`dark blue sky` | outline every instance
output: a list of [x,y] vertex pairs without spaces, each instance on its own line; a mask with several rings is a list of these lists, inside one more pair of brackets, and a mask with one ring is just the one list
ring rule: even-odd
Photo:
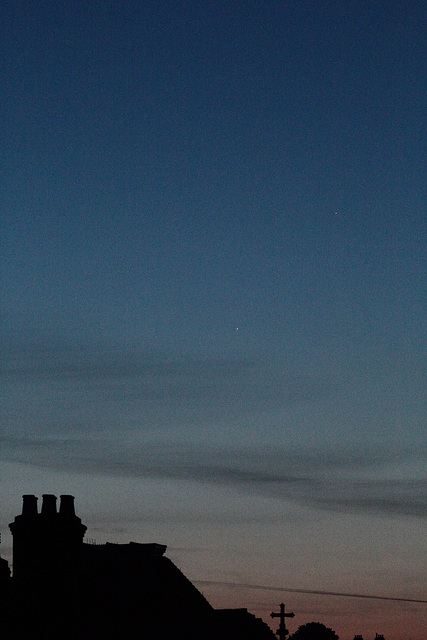
[[[292,472],[327,482],[337,469],[357,484],[341,491],[324,484],[321,497],[276,490],[268,493],[334,510],[338,503],[326,494],[338,491],[340,510],[388,513],[390,517],[420,517],[420,455],[425,442],[424,366],[422,359],[425,276],[424,85],[424,3],[413,1],[215,1],[4,2],[0,10],[2,71],[0,111],[2,119],[1,325],[5,398],[1,430],[7,481],[27,494],[39,490],[27,485],[13,465],[34,465],[40,472],[40,494],[57,489],[41,485],[53,468],[69,494],[70,474],[96,473],[112,484],[133,474],[137,483],[188,476],[195,502],[193,520],[197,520],[201,477],[232,485],[229,469],[257,474],[261,494],[266,472],[283,470],[297,451],[302,461]],[[380,450],[379,476],[383,484],[361,489],[357,482],[374,476]],[[137,452],[149,441],[156,473]],[[82,453],[100,439],[103,453],[86,459]],[[178,447],[172,461],[159,452],[172,442]],[[311,463],[318,456],[330,462],[321,468]],[[230,502],[241,513],[241,493]],[[271,581],[266,568],[256,580]],[[384,584],[381,571],[372,584]]]

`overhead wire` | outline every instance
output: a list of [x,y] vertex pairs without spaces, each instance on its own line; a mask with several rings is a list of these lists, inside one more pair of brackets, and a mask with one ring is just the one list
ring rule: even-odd
[[308,589],[303,589],[286,587],[272,586],[220,581],[214,581],[194,580],[196,584],[208,586],[224,586],[240,588],[244,588],[260,590],[286,592],[317,595],[356,598],[370,599],[400,602],[407,602],[423,604],[427,604],[427,600],[419,599],[388,596],[382,596],[370,594],[351,593]]

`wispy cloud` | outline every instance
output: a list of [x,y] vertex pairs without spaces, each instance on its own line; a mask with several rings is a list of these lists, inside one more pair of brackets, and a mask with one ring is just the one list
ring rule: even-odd
[[86,389],[104,391],[120,397],[126,387],[127,399],[166,399],[170,402],[191,398],[196,400],[215,399],[227,404],[238,402],[246,404],[251,409],[285,401],[291,404],[314,402],[330,390],[330,385],[325,382],[277,368],[274,364],[263,361],[233,358],[194,358],[172,354],[145,352],[134,353],[121,350],[90,350],[78,348],[33,347],[4,350],[0,367],[0,375],[4,381],[21,384],[70,383],[70,389],[75,391],[81,389],[80,382]]
[[4,408],[1,429],[24,433],[67,433],[115,430],[123,428],[139,428],[161,432],[177,429],[190,428],[196,431],[213,425],[218,426],[258,424],[263,416],[306,406],[312,406],[337,390],[331,383],[308,375],[298,375],[275,363],[234,357],[226,358],[194,358],[175,353],[132,352],[121,349],[93,349],[76,347],[57,347],[43,344],[17,347],[4,346],[0,366],[0,376],[4,383]]
[[[380,453],[367,449],[339,454],[310,450],[296,452],[283,449],[280,453],[267,449],[234,449],[195,444],[191,446],[171,441],[157,442],[101,438],[61,439],[44,438],[40,439],[4,437],[0,438],[1,451],[0,458],[12,462],[27,463],[54,470],[139,478],[184,480],[195,483],[213,483],[285,501],[293,501],[321,509],[349,512],[375,512],[381,514],[423,517],[427,516],[427,481],[415,478],[387,477],[385,470],[400,461],[425,459],[426,451],[406,449],[399,451],[391,450]],[[383,478],[378,478],[371,472],[381,466]]]
[[197,359],[175,354],[132,353],[117,349],[106,350],[46,345],[12,347],[4,345],[0,372],[8,391],[4,399],[3,421],[0,425],[0,459],[56,470],[127,477],[178,479],[229,486],[239,490],[329,510],[371,512],[395,515],[426,516],[426,483],[403,473],[396,476],[392,470],[399,463],[415,463],[426,457],[426,451],[413,447],[386,448],[362,447],[284,447],[282,438],[271,448],[258,441],[251,447],[236,444],[240,438],[227,438],[228,447],[205,443],[219,442],[221,438],[205,438],[204,426],[209,424],[210,436],[217,425],[246,425],[255,420],[259,426],[278,408],[283,411],[314,406],[337,391],[327,382],[321,382],[308,376],[299,376],[269,363],[246,359]]

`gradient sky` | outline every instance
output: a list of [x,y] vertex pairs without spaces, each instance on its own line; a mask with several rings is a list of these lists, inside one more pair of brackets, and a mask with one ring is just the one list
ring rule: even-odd
[[169,556],[217,607],[244,606],[267,621],[282,599],[296,614],[289,629],[319,619],[346,640],[361,632],[367,640],[382,632],[388,640],[423,640],[427,626],[426,604],[269,591],[258,586],[341,592],[426,600],[426,470],[424,326],[425,254],[424,110],[425,3],[411,0],[271,0],[12,1],[0,6],[2,75],[0,108],[2,124],[1,315],[0,525],[3,556],[10,558],[11,540],[7,525],[21,509],[21,493],[72,493],[90,539],[166,543]]

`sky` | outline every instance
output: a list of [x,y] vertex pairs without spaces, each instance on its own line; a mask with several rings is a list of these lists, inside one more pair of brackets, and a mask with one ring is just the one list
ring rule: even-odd
[[295,613],[288,630],[316,619],[333,628],[343,640],[382,633],[387,640],[426,639],[426,603],[330,596],[302,591],[323,591],[427,601],[426,565],[425,302],[425,210],[424,151],[425,5],[417,0],[271,0],[41,1],[15,0],[0,6],[2,76],[1,93],[0,346],[1,350],[0,523],[2,556],[11,559],[10,523],[21,510],[21,494],[72,493],[90,541],[166,543],[168,555],[216,607],[245,607],[268,622],[282,600]]

